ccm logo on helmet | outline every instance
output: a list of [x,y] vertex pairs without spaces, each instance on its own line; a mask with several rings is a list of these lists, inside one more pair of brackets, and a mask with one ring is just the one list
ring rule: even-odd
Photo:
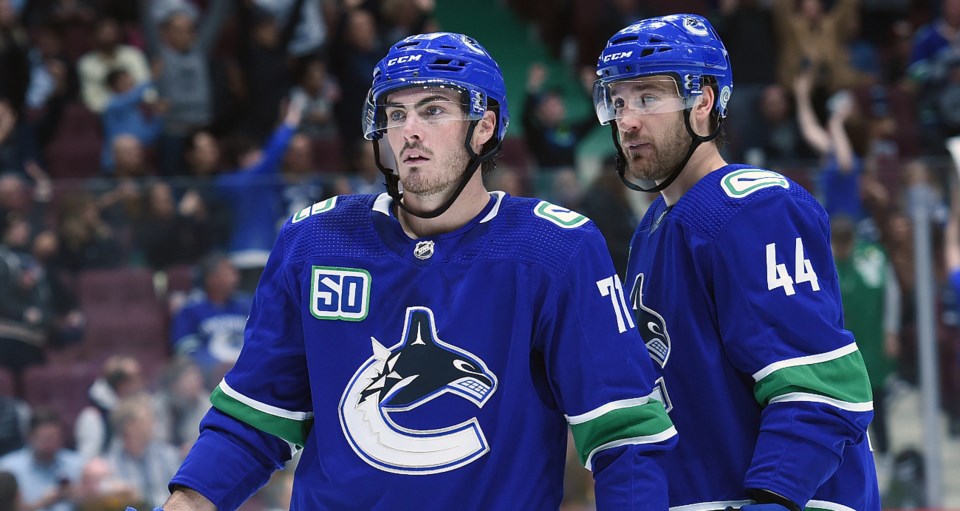
[[422,54],[416,54],[414,55],[409,55],[391,59],[388,59],[387,66],[391,66],[397,64],[402,63],[419,61],[422,57]]
[[618,60],[624,58],[630,57],[634,51],[628,51],[626,52],[618,52],[609,54],[604,56],[602,60],[605,63],[611,60]]

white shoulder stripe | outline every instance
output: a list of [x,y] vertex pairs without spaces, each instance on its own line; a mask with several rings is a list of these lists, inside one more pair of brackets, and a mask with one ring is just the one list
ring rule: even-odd
[[753,500],[730,500],[726,501],[720,501],[704,502],[680,506],[670,507],[668,511],[713,511],[730,507],[737,509],[746,505],[753,504]]
[[790,393],[778,396],[770,400],[770,404],[784,402],[815,402],[824,403],[846,411],[857,412],[867,412],[873,410],[873,401],[860,403],[843,401],[815,394],[797,392],[795,393]]
[[599,446],[592,450],[588,456],[585,464],[585,468],[592,471],[592,464],[594,456],[600,451],[626,445],[636,445],[657,443],[668,439],[678,434],[674,426],[672,426],[668,429],[655,435],[649,435],[622,439],[610,442]]
[[858,351],[856,343],[850,343],[850,344],[832,351],[825,353],[794,358],[776,362],[765,367],[752,375],[754,381],[759,381],[775,371],[786,368],[825,362],[840,358],[846,355]]
[[644,397],[621,400],[608,403],[597,408],[582,414],[573,416],[565,415],[567,422],[571,425],[575,425],[590,421],[607,413],[615,410],[643,405],[649,402],[652,397],[648,395]]
[[496,203],[491,209],[491,210],[485,217],[481,219],[479,223],[484,223],[489,221],[497,216],[500,207],[502,203],[503,198],[505,197],[505,193],[501,191],[494,191],[489,193],[496,199]]
[[856,511],[852,508],[848,507],[841,504],[827,501],[817,500],[810,500],[806,505],[807,508],[825,509],[831,511]]
[[266,414],[287,419],[299,421],[309,420],[314,414],[310,412],[290,411],[260,402],[246,396],[231,388],[224,379],[219,383],[218,388],[229,397],[251,408]]

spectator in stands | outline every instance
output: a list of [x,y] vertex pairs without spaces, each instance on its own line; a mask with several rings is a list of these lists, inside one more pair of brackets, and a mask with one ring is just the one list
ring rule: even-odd
[[221,168],[221,154],[219,140],[208,130],[197,130],[187,140],[184,157],[187,165],[187,174],[190,178],[183,189],[178,191],[178,195],[185,197],[191,193],[199,197],[200,204],[197,208],[203,210],[211,227],[210,245],[219,250],[225,250],[231,235],[232,214],[230,204],[218,191],[215,182]]
[[750,119],[749,122],[756,125],[758,138],[743,141],[743,155],[746,163],[760,167],[765,167],[773,162],[787,163],[812,158],[816,156],[810,149],[800,132],[791,93],[778,84],[770,84],[763,89],[758,100],[758,116]]
[[59,415],[55,411],[44,409],[36,409],[31,420],[27,446],[19,450],[0,458],[0,469],[14,474],[19,484],[21,499],[21,509],[51,511],[71,511],[75,509],[71,501],[72,491],[79,480],[82,468],[82,458],[75,452],[65,448],[64,425]]
[[330,49],[331,61],[330,69],[340,84],[342,95],[334,110],[338,131],[345,153],[359,141],[363,141],[362,132],[357,127],[357,116],[362,110],[369,89],[370,71],[386,53],[379,37],[374,16],[368,10],[356,8],[346,10],[340,20]]
[[[629,201],[626,188],[622,184],[613,166],[615,162],[607,162],[585,192],[578,211],[588,217],[597,225],[604,237],[614,262],[617,273],[621,278],[625,278],[630,242],[640,218],[633,209]],[[648,203],[656,197],[652,194],[644,194]]]
[[[731,96],[728,107],[735,115],[731,115],[724,121],[725,153],[729,155],[728,160],[746,161],[747,154],[756,155],[758,150],[762,150],[766,137],[765,126],[756,120],[761,117],[762,98],[770,85],[776,83],[776,66],[777,44],[772,17],[768,3],[760,0],[723,0],[719,2],[720,17],[716,27],[728,51],[732,67],[737,73],[736,93]],[[764,164],[747,161],[759,167]]]
[[810,70],[796,76],[793,87],[797,103],[797,113],[800,131],[807,143],[821,156],[822,164],[819,180],[819,194],[824,207],[829,215],[843,214],[858,222],[865,217],[860,195],[860,180],[864,170],[863,158],[866,154],[867,147],[866,126],[856,112],[856,105],[851,94],[846,91],[837,92],[828,102],[829,115],[825,127],[820,125],[813,107],[812,93],[815,77]]
[[19,490],[16,477],[12,473],[5,471],[0,471],[0,511],[19,511],[23,508],[20,503]]
[[853,333],[869,374],[874,400],[874,417],[871,423],[871,444],[877,454],[886,455],[890,449],[889,418],[887,412],[887,391],[889,380],[896,370],[896,362],[899,355],[900,305],[900,290],[892,267],[885,251],[879,244],[857,234],[855,221],[841,214],[831,218],[831,245],[837,268],[844,313],[844,328]]
[[381,174],[376,165],[374,157],[373,146],[365,140],[361,139],[354,143],[349,152],[348,163],[349,167],[343,175],[335,177],[331,189],[333,195],[362,194],[378,194],[383,193],[384,187]]
[[80,308],[78,299],[67,270],[61,265],[59,240],[55,231],[49,229],[41,232],[34,237],[30,252],[43,268],[50,287],[52,299],[52,308],[54,316],[52,328],[50,332],[48,345],[53,348],[60,348],[77,343],[82,340],[86,326],[86,317]]
[[323,199],[325,183],[318,173],[314,164],[312,140],[305,134],[298,133],[291,138],[289,146],[284,156],[281,171],[283,183],[282,197],[286,212],[277,220],[280,223],[305,208],[317,203]]
[[209,59],[219,36],[221,26],[231,11],[233,2],[229,0],[213,0],[201,23],[195,6],[186,2],[151,2],[147,0],[140,0],[141,25],[154,68],[154,75],[160,98],[169,101],[169,106],[160,143],[160,171],[165,177],[183,170],[181,159],[186,138],[195,130],[211,124],[214,120],[214,93]]
[[13,372],[17,394],[23,396],[22,372],[26,367],[44,362],[44,349],[48,340],[48,330],[52,324],[53,316],[50,291],[43,269],[29,252],[30,234],[28,222],[16,213],[11,213],[2,219],[2,238],[0,242],[0,364]]
[[287,219],[282,196],[284,184],[280,171],[282,160],[301,120],[303,104],[293,101],[288,106],[283,120],[263,149],[253,148],[243,151],[238,159],[239,168],[235,171],[222,174],[216,179],[218,191],[230,204],[232,212],[231,238],[227,246],[231,259],[242,275],[241,288],[250,292],[254,290],[283,220]]
[[[595,126],[594,118],[585,118],[574,122],[567,117],[565,100],[561,89],[548,89],[544,87],[548,78],[547,68],[541,63],[534,63],[528,70],[526,85],[526,96],[522,116],[524,135],[527,147],[534,160],[536,169],[533,182],[535,194],[566,206],[572,205],[572,198],[565,184],[577,184],[576,165],[576,151],[579,144]],[[595,77],[591,76],[589,86],[592,87],[592,81]],[[587,86],[585,77],[583,85]]]
[[102,457],[96,457],[86,462],[83,467],[79,484],[75,492],[74,497],[78,511],[111,511],[118,510],[128,505],[147,506],[135,487],[119,478],[110,463]]
[[294,25],[292,37],[286,46],[288,53],[293,57],[298,59],[306,56],[319,54],[323,52],[327,39],[326,6],[322,4],[321,0],[251,0],[258,8],[270,14],[276,21],[279,26],[286,26],[292,17],[299,17],[299,22]]
[[117,136],[125,134],[135,137],[142,146],[152,146],[159,135],[162,125],[163,115],[167,106],[166,101],[157,100],[153,82],[149,80],[136,84],[131,74],[124,68],[116,68],[107,74],[106,81],[112,93],[101,116],[104,146],[102,152],[102,166],[105,172],[114,172],[113,145]]
[[150,400],[145,395],[135,395],[121,401],[111,415],[111,419],[116,435],[107,454],[106,458],[119,478],[134,487],[149,507],[160,507],[169,495],[167,484],[176,472],[181,461],[181,457],[175,447],[156,438],[154,432],[155,420]]
[[239,2],[237,11],[240,61],[248,100],[246,106],[247,113],[243,129],[257,139],[266,138],[276,120],[277,114],[292,82],[292,61],[288,53],[288,46],[301,20],[301,9],[294,10],[282,24],[270,13],[253,2]]
[[23,447],[27,435],[30,413],[29,405],[22,400],[12,396],[0,395],[0,457]]
[[305,105],[300,131],[312,138],[332,137],[337,135],[336,126],[333,121],[332,115],[334,106],[340,98],[340,88],[328,74],[326,62],[319,58],[315,57],[301,61],[295,74],[296,78],[296,85],[290,90],[290,101],[294,102],[299,101]]
[[36,143],[26,118],[26,97],[30,81],[29,42],[26,29],[19,23],[10,0],[0,0],[0,71],[0,138],[0,172],[10,171],[23,172],[24,161],[36,160]]
[[24,167],[27,174],[33,181],[32,187],[24,176],[18,173],[0,173],[0,215],[13,213],[28,223],[31,237],[47,229],[49,205],[51,201],[53,193],[52,183],[44,170],[34,162],[27,162]]
[[398,41],[410,35],[433,32],[439,29],[434,18],[436,0],[384,0],[379,2],[380,12],[380,19],[382,20],[381,39],[389,42]]
[[[960,0],[941,0],[940,5],[940,14],[930,22],[920,27],[914,32],[909,62],[911,66],[918,65],[923,66],[929,63],[931,59],[943,50],[960,42]],[[915,71],[922,72],[922,68],[915,68]]]
[[161,376],[158,389],[155,395],[156,432],[158,438],[179,448],[184,457],[198,437],[200,421],[210,408],[209,396],[211,392],[204,383],[204,377],[198,365],[189,357],[176,357],[165,369]]
[[28,114],[37,141],[38,153],[52,140],[60,122],[66,103],[73,100],[76,96],[79,85],[75,67],[63,50],[63,39],[59,27],[51,26],[41,26],[34,30],[33,47],[29,54],[31,69],[30,83],[26,96]]
[[217,384],[222,376],[235,362],[243,344],[243,332],[252,303],[252,297],[248,294],[238,290],[240,281],[237,269],[228,257],[220,252],[207,255],[199,265],[200,273],[199,278],[202,288],[193,293],[173,320],[171,331],[171,342],[176,353],[190,358],[202,369],[206,386],[211,388]]
[[58,210],[57,232],[60,248],[60,260],[64,268],[73,273],[88,269],[117,267],[125,261],[125,254],[122,245],[111,228],[102,218],[96,197],[87,190],[74,190],[67,193],[61,200]]
[[182,264],[195,264],[201,257],[212,249],[213,231],[202,199],[198,193],[191,190],[184,194],[179,203],[175,202],[171,185],[167,182],[157,180],[146,185],[143,197],[142,215],[136,222],[134,230],[135,245],[149,267],[159,270]]
[[74,436],[78,453],[86,460],[105,454],[115,436],[110,419],[110,415],[120,401],[126,398],[143,392],[144,387],[140,363],[131,356],[115,355],[106,359],[102,365],[100,375],[91,386],[88,393],[90,403],[81,410],[75,423]]
[[133,45],[122,44],[121,29],[117,19],[106,17],[96,22],[93,33],[94,49],[82,56],[77,64],[83,102],[86,107],[93,112],[100,113],[107,107],[109,100],[115,93],[109,86],[108,75],[115,70],[122,69],[127,72],[130,80],[135,87],[150,80],[150,69],[145,55],[140,49]]
[[848,35],[852,33],[854,20],[859,14],[858,0],[836,0],[829,9],[825,6],[826,0],[774,0],[772,10],[779,49],[777,60],[777,75],[781,85],[790,88],[799,74],[809,71],[813,73],[812,89],[823,89],[828,95],[840,90],[856,87],[858,78],[851,65],[847,42]]

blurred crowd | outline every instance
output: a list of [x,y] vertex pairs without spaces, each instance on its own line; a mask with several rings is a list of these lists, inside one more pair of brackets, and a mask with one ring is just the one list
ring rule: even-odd
[[[299,210],[338,194],[383,192],[371,145],[362,138],[359,122],[373,67],[391,44],[406,35],[444,29],[463,30],[483,41],[497,34],[496,27],[443,27],[435,0],[0,0],[0,511],[8,495],[19,495],[19,509],[110,510],[136,501],[148,508],[163,502],[167,481],[192,443],[210,391],[236,359],[252,294],[281,223]],[[854,332],[871,373],[877,417],[871,431],[879,455],[891,457],[885,407],[902,386],[918,384],[916,291],[910,187],[923,186],[932,216],[936,315],[943,409],[951,435],[960,435],[960,276],[960,199],[954,154],[960,132],[960,0],[507,0],[477,4],[506,10],[529,30],[528,39],[546,48],[546,60],[534,61],[521,51],[495,57],[527,72],[506,78],[523,94],[510,96],[514,117],[499,167],[489,178],[490,188],[544,198],[586,214],[602,228],[621,275],[632,230],[652,197],[625,192],[608,157],[584,157],[581,149],[601,129],[592,115],[570,115],[590,99],[595,60],[606,38],[634,20],[681,10],[710,17],[730,51],[736,85],[724,134],[726,159],[779,170],[815,193],[829,213],[848,329]],[[284,510],[290,471],[280,473],[250,506]],[[589,506],[589,484],[570,480],[568,509]]]

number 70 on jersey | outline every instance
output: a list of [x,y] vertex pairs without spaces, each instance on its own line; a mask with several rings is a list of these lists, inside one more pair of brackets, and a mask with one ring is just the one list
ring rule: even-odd
[[798,236],[795,241],[794,276],[793,278],[788,271],[786,264],[777,262],[776,255],[776,243],[770,243],[766,245],[766,271],[768,290],[783,288],[786,295],[791,296],[795,294],[794,286],[804,283],[809,282],[814,292],[820,290],[817,273],[813,270],[810,260],[806,258],[802,239]]

